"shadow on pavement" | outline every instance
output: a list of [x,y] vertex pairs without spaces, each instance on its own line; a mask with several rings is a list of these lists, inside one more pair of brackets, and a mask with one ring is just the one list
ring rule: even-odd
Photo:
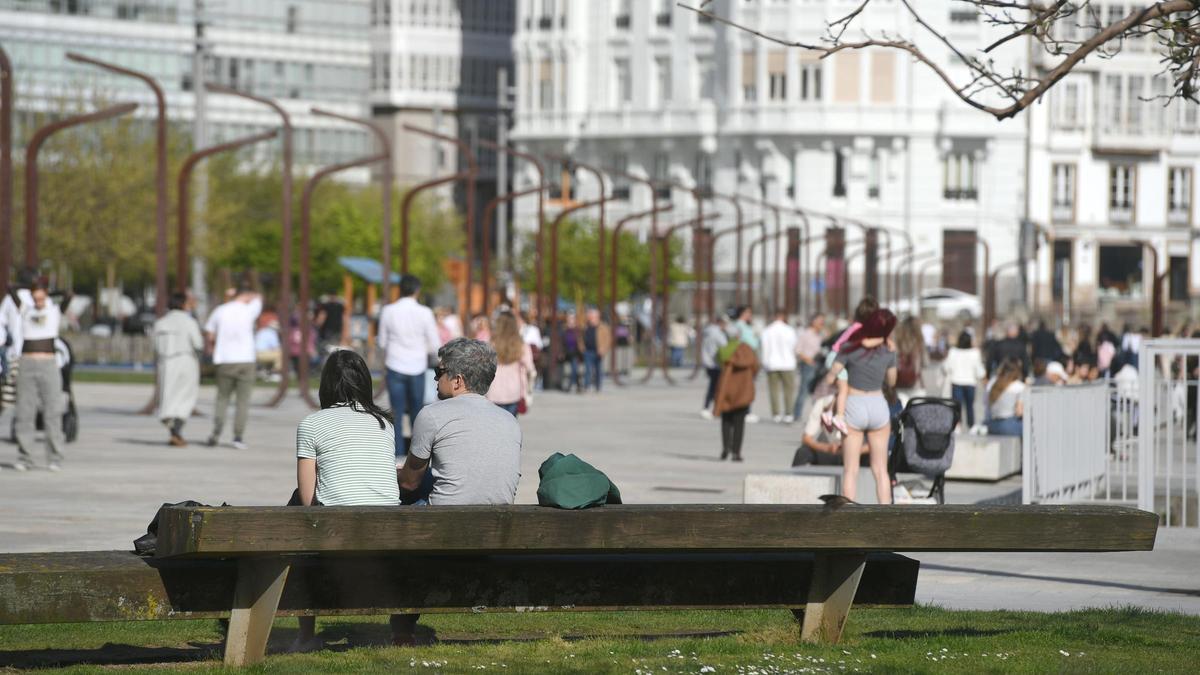
[[1006,577],[1074,584],[1117,588],[1129,590],[1200,597],[1200,589],[1186,589],[1157,587],[1103,580],[1037,575],[1005,571],[963,567],[936,564],[922,563],[922,570],[933,570]]

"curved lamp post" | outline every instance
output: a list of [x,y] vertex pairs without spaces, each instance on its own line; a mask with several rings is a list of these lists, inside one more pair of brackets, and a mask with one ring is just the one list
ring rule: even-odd
[[[281,245],[279,295],[279,309],[290,316],[291,308],[293,228],[292,198],[293,192],[293,130],[289,114],[279,103],[271,99],[257,96],[224,86],[213,84],[206,84],[206,90],[213,93],[233,96],[266,106],[279,116],[281,136],[281,201],[280,206],[281,228]],[[267,405],[273,407],[278,406],[286,396],[290,382],[290,368],[284,368],[276,392]]]
[[478,175],[478,164],[476,156],[467,142],[455,137],[411,125],[405,124],[403,129],[454,145],[461,151],[467,162],[467,171],[456,174],[448,180],[436,179],[411,190],[406,197],[402,211],[402,269],[407,274],[408,262],[408,214],[413,194],[420,189],[460,179],[465,180],[466,192],[464,221],[466,233],[464,296],[464,303],[459,309],[459,315],[464,327],[468,326],[473,281],[472,274],[474,263],[474,249],[476,234],[476,222],[474,218],[476,183]]
[[[543,183],[531,188],[519,191],[497,196],[488,202],[483,211],[482,228],[483,249],[481,259],[481,287],[483,299],[482,311],[486,315],[490,314],[490,273],[491,253],[492,217],[496,208],[503,203],[508,203],[520,197],[538,193],[540,202],[542,194],[550,187]],[[540,270],[540,254],[538,264]]]
[[599,211],[597,254],[598,258],[597,275],[597,307],[604,307],[605,247],[606,230],[605,215],[605,205],[609,198],[606,190],[602,171],[596,167],[573,159],[558,155],[547,155],[547,158],[553,161],[563,163],[567,168],[574,166],[589,172],[596,178],[599,194],[597,200]]
[[138,103],[125,103],[105,108],[94,112],[68,117],[46,125],[36,130],[26,145],[24,198],[25,202],[25,267],[36,268],[39,262],[38,239],[38,206],[39,190],[38,157],[42,145],[53,134],[64,129],[92,122],[101,121],[127,114],[137,109]]
[[13,73],[10,59],[4,49],[0,46],[0,298],[8,292],[8,281],[12,262],[13,222],[13,170],[11,153],[12,149],[12,113],[14,104],[13,85]]
[[[662,235],[658,237],[660,268],[659,281],[661,285],[661,290],[659,303],[660,309],[659,326],[665,330],[668,324],[670,293],[670,282],[669,278],[670,264],[670,242],[677,230],[684,228],[698,228],[707,220],[715,219],[720,214],[713,213],[705,215],[700,215],[673,225],[666,229]],[[669,353],[665,346],[661,350],[661,366],[664,377],[670,385],[675,383],[669,371]],[[648,382],[653,372],[653,362],[652,360],[642,380],[643,383]],[[654,241],[651,241],[651,267],[654,268]],[[656,293],[652,284],[650,293]]]
[[[526,160],[534,167],[538,174],[538,182],[543,188],[538,194],[537,219],[538,217],[535,249],[537,262],[535,268],[537,303],[535,310],[536,320],[540,322],[543,316],[544,276],[542,261],[544,257],[544,239],[545,217],[544,208],[546,191],[548,187],[543,163],[534,155],[516,150],[510,147],[500,145],[484,139],[477,139],[477,144],[483,147],[518,158]],[[510,255],[507,259],[511,272],[512,259]],[[485,238],[485,247],[490,240],[490,236]],[[485,276],[485,284],[489,282]]]
[[313,174],[305,184],[301,198],[301,239],[300,243],[302,262],[300,272],[299,293],[301,341],[301,356],[298,360],[298,383],[302,398],[313,408],[319,407],[309,390],[309,361],[306,357],[306,348],[310,341],[311,329],[311,317],[308,307],[310,296],[310,258],[311,210],[313,193],[320,182],[331,175],[348,169],[366,166],[389,159],[390,155],[387,151],[376,154],[324,167]]
[[[746,304],[753,312],[754,304],[754,279],[752,278],[752,267],[747,271],[751,273],[746,275],[747,285]],[[762,237],[767,237],[768,235],[766,220],[761,218],[743,224],[748,227],[759,227],[762,232]],[[740,233],[738,239],[740,244],[742,240]],[[749,249],[746,253],[749,254]]]
[[[620,237],[625,225],[634,220],[640,219],[648,216],[655,217],[660,213],[667,212],[673,210],[673,205],[669,203],[665,206],[661,207],[656,206],[648,210],[627,215],[619,220],[614,227],[612,233],[612,250],[610,275],[609,279],[610,284],[608,313],[613,326],[616,322],[616,304],[620,246]],[[621,385],[617,360],[616,351],[614,348],[610,354],[610,374],[616,384]]]
[[165,96],[161,87],[154,78],[144,73],[99,60],[77,53],[70,52],[65,55],[68,60],[95,66],[113,73],[141,80],[151,88],[156,101],[156,160],[155,175],[156,197],[156,294],[155,312],[157,316],[161,316],[166,312],[167,296],[167,268],[168,264],[167,227],[168,198],[167,191],[167,118]]
[[740,304],[742,300],[742,274],[741,261],[743,250],[743,243],[744,213],[741,202],[742,197],[737,195],[730,195],[711,192],[710,199],[724,199],[728,201],[734,206],[736,218],[735,224],[736,240],[735,269],[735,303]]
[[558,237],[559,227],[568,215],[580,210],[600,205],[604,199],[585,202],[580,202],[560,211],[551,225],[550,238],[550,258],[551,262],[550,287],[551,299],[550,321],[549,325],[551,333],[550,364],[557,364],[562,351],[562,336],[558,326]]

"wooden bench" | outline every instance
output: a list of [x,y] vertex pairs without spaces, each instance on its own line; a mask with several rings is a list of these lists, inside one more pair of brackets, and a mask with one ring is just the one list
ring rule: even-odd
[[230,617],[224,661],[233,667],[262,661],[274,616],[460,612],[724,608],[790,608],[802,622],[802,640],[837,642],[852,604],[904,607],[913,603],[919,564],[896,551],[1116,551],[1153,549],[1158,517],[1134,509],[1102,506],[922,507],[759,505],[625,506],[574,512],[534,507],[169,507],[161,512],[157,558],[143,559],[124,552],[0,554],[0,624],[218,617]]

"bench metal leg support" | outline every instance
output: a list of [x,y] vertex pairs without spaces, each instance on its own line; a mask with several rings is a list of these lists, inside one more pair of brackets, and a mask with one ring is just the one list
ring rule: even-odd
[[226,666],[239,667],[256,664],[264,660],[268,638],[290,566],[283,560],[275,558],[262,559],[240,559],[238,565],[238,574],[226,642],[224,662]]
[[819,554],[815,555],[812,579],[807,603],[803,616],[801,638],[803,642],[835,644],[839,641],[865,566],[866,555],[853,554]]

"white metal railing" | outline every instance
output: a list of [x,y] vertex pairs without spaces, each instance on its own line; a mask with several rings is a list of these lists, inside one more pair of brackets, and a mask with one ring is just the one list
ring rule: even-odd
[[1025,396],[1022,446],[1023,458],[1023,503],[1056,503],[1093,500],[1103,491],[1108,473],[1109,421],[1110,385],[1102,383],[1060,387],[1046,386],[1029,388]]
[[1138,507],[1159,513],[1163,527],[1200,528],[1198,497],[1200,493],[1200,437],[1195,433],[1199,416],[1197,391],[1200,386],[1200,339],[1156,339],[1144,342],[1139,357],[1138,454]]

